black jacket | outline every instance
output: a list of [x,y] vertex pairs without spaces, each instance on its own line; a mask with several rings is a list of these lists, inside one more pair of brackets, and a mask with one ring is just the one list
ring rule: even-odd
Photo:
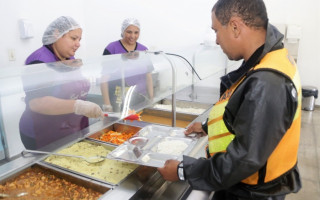
[[259,63],[260,60],[269,52],[283,48],[282,40],[284,36],[275,28],[269,24],[267,31],[266,43],[256,51],[247,62],[243,62],[239,69],[232,72],[221,78],[221,86],[220,90],[221,94],[241,77],[246,74],[247,78],[242,82],[233,94],[228,103],[223,118],[224,122],[231,133],[235,134],[235,138],[229,145],[226,153],[218,153],[209,159],[197,159],[186,156],[183,157],[185,177],[193,189],[213,191],[226,190],[236,195],[243,197],[256,197],[280,195],[298,191],[301,187],[299,175],[298,171],[296,167],[270,183],[252,186],[241,183],[241,181],[264,167],[269,157],[292,123],[295,112],[297,108],[297,98],[292,96],[291,92],[294,88],[291,81],[281,74],[273,71],[258,71],[251,74],[247,74],[250,69]]

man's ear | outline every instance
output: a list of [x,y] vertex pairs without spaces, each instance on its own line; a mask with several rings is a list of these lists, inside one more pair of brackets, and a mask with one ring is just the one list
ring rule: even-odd
[[232,17],[229,22],[229,25],[233,34],[235,38],[238,38],[241,32],[241,25],[239,19],[235,17]]

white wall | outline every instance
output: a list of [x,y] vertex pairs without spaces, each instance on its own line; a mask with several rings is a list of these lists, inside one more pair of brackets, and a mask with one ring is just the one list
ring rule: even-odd
[[[7,66],[19,65],[23,64],[28,55],[41,46],[42,35],[48,24],[61,15],[69,15],[75,18],[80,23],[84,23],[84,1],[78,0],[71,0],[65,1],[59,0],[54,2],[47,0],[40,1],[36,0],[0,0],[0,25],[1,29],[0,36],[0,67]],[[22,18],[28,19],[32,22],[34,30],[34,37],[31,39],[20,39],[18,20]],[[15,49],[16,61],[9,61],[8,56],[8,49]],[[84,48],[80,48],[78,55],[83,55]]]
[[[140,42],[148,46],[150,50],[174,51],[178,49],[189,48],[206,40],[211,23],[210,12],[215,0],[109,0],[105,1],[97,0],[86,1],[82,0],[70,0],[66,1],[60,0],[53,1],[45,0],[41,1],[35,0],[0,0],[0,67],[6,66],[21,65],[29,54],[41,46],[41,40],[42,34],[48,24],[56,18],[62,15],[68,15],[73,17],[82,25],[84,32],[81,47],[77,52],[76,57],[81,58],[95,57],[101,55],[105,46],[110,42],[120,38],[120,28],[122,20],[127,17],[135,17],[140,20],[142,27]],[[302,84],[315,86],[320,90],[320,79],[314,74],[319,74],[320,68],[318,67],[319,63],[320,53],[317,48],[320,44],[319,36],[320,8],[320,1],[316,0],[309,0],[305,1],[295,0],[266,0],[265,2],[268,10],[270,22],[280,24],[296,24],[302,26],[302,37],[299,44],[298,54],[298,64],[300,71]],[[20,39],[18,24],[18,19],[25,18],[32,22],[34,30],[34,37],[31,39]],[[13,49],[16,57],[16,61],[9,61],[8,56],[8,50]],[[320,104],[320,100],[316,100],[316,104]]]
[[[297,0],[265,0],[266,4],[269,14],[269,18],[271,22],[275,22],[281,24],[296,24],[301,26],[302,30],[302,37],[299,43],[298,56],[298,60],[297,64],[299,69],[301,80],[302,85],[308,85],[317,87],[320,91],[320,81],[319,77],[320,67],[320,50],[319,52],[320,40],[319,38],[320,34],[320,0],[309,0],[305,1]],[[317,105],[320,105],[320,101],[319,99],[315,101]]]
[[[212,0],[206,0],[199,1],[193,0],[175,1],[163,0],[159,1],[151,0],[111,0],[105,1],[97,0],[87,1],[71,0],[67,1],[57,0],[52,4],[47,0],[40,1],[34,0],[9,0],[11,1],[0,0],[0,26],[4,27],[0,33],[0,66],[4,66],[21,65],[29,54],[41,46],[41,38],[45,29],[50,22],[61,15],[68,15],[73,17],[80,23],[84,30],[81,47],[77,52],[76,57],[80,58],[100,56],[108,43],[112,41],[120,39],[121,22],[127,17],[137,17],[141,23],[141,31],[140,42],[148,46],[150,50],[160,50],[175,49],[201,43],[206,33],[210,28],[210,12],[212,5]],[[34,31],[34,38],[28,39],[20,39],[18,24],[18,19],[25,18],[33,23]],[[15,49],[16,61],[8,61],[8,49]]]
[[[126,17],[135,17],[139,19],[141,23],[141,33],[140,42],[148,46],[150,50],[157,50],[172,51],[184,48],[191,48],[207,39],[208,32],[211,24],[210,13],[214,0],[160,0],[109,0],[105,1],[97,0],[86,1],[82,0],[69,0],[67,1],[57,0],[53,3],[48,0],[39,1],[37,0],[0,0],[0,26],[2,31],[0,33],[0,67],[6,66],[21,65],[29,54],[41,46],[41,40],[42,34],[48,24],[57,17],[63,15],[68,15],[73,17],[82,25],[84,32],[81,47],[77,52],[76,57],[80,58],[101,56],[105,46],[110,42],[120,38],[120,29],[122,20]],[[319,15],[320,2],[317,0],[302,1],[298,0],[265,0],[271,23],[282,24],[296,24],[302,26],[302,37],[300,41],[298,53],[298,64],[301,75],[301,80],[303,85],[313,85],[320,89],[320,80],[313,74],[319,74],[319,57],[320,51],[316,48],[320,45],[319,32],[320,13]],[[20,39],[18,24],[18,19],[25,18],[32,22],[34,30],[34,37],[30,39]],[[14,49],[16,61],[8,61],[8,49]]]
[[[207,30],[211,28],[211,23],[210,18],[211,14],[212,0],[203,0],[199,1],[193,0],[179,0],[175,1],[169,0],[163,0],[159,1],[153,0],[111,0],[107,1],[93,0],[87,8],[85,17],[87,28],[86,32],[88,41],[90,40],[90,44],[87,49],[87,56],[101,55],[104,48],[109,42],[120,39],[121,22],[127,17],[134,17],[138,18],[141,24],[141,31],[140,42],[148,46],[149,50],[162,50],[186,46],[190,46],[201,43]],[[92,14],[91,10],[95,10],[95,15]]]

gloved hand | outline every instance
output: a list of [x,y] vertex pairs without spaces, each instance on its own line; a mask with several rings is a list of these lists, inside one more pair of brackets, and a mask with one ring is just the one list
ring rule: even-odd
[[102,110],[99,105],[96,104],[92,102],[80,100],[76,100],[73,109],[75,114],[79,115],[83,115],[90,118],[96,118],[103,117],[103,113]]
[[112,112],[113,111],[113,107],[111,105],[103,104],[102,106],[102,110],[105,112]]

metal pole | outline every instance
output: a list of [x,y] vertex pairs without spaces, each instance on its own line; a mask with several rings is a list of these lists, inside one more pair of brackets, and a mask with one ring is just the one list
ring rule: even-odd
[[164,52],[161,52],[161,53],[169,62],[171,66],[172,70],[172,127],[175,127],[176,125],[176,95],[175,97],[176,90],[176,67],[174,63],[170,60]]
[[7,158],[9,158],[8,148],[6,144],[6,136],[3,122],[3,118],[1,106],[2,106],[1,101],[1,97],[0,100],[0,146],[2,146],[3,152],[0,147],[0,160]]

